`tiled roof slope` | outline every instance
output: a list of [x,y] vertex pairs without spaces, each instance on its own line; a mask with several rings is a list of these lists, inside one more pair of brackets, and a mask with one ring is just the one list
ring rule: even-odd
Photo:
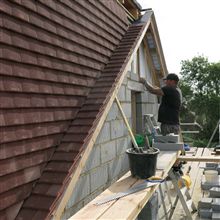
[[44,219],[48,213],[52,211],[56,205],[56,203],[68,184],[71,178],[70,176],[76,167],[81,154],[86,147],[87,143],[94,131],[95,127],[96,127],[105,107],[109,100],[118,80],[121,76],[137,42],[145,27],[146,27],[146,23],[138,23],[131,25],[111,57],[110,60],[95,83],[82,107],[77,114],[75,118],[72,122],[53,155],[50,159],[50,161],[44,169],[43,173],[39,180],[36,184],[29,198],[24,203],[17,217],[20,220],[26,220],[30,215],[34,219]]
[[[0,7],[0,127],[0,219],[14,219],[24,200],[28,198],[36,181],[41,177],[39,182],[34,189],[31,198],[24,203],[22,211],[19,216],[24,216],[24,220],[31,217],[25,218],[25,208],[32,205],[32,201],[37,202],[36,210],[43,210],[43,214],[47,213],[50,205],[56,196],[79,150],[82,135],[65,136],[60,145],[60,141],[85,101],[90,89],[94,87],[95,82],[128,28],[128,22],[124,11],[120,8],[115,0],[102,1],[92,0],[87,1],[77,0],[12,0],[0,0]],[[85,120],[83,110],[74,122],[78,132],[85,132],[88,124],[93,119]],[[71,143],[71,149],[68,153],[68,143],[72,137],[77,144]],[[92,116],[95,112],[86,113],[86,117]],[[74,131],[74,126],[72,125],[68,132]],[[41,215],[33,216],[37,219],[42,219]],[[85,126],[77,126],[85,122]]]

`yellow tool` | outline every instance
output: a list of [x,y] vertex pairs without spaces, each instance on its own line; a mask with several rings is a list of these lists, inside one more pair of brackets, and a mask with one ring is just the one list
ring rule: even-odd
[[181,179],[178,180],[178,184],[179,188],[182,188],[183,186],[182,182],[184,182],[185,186],[189,189],[192,183],[192,181],[191,181],[189,173],[191,169],[191,167],[190,165],[185,175],[181,176]]
[[150,181],[155,180],[163,180],[163,178],[159,176],[152,176],[147,179],[148,180],[152,180]]

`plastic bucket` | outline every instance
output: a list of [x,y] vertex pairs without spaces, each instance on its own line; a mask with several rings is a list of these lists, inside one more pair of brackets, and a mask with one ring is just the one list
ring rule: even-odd
[[143,179],[145,179],[155,175],[156,169],[157,160],[157,156],[159,153],[160,152],[159,149],[155,148],[152,149],[154,150],[147,151],[143,153],[137,153],[132,149],[134,148],[129,148],[131,149],[127,149],[126,153],[128,154],[130,169],[131,173],[133,177],[137,177]]
[[214,183],[218,182],[219,178],[218,180],[218,171],[214,170],[208,170],[204,171],[206,182],[213,183]]

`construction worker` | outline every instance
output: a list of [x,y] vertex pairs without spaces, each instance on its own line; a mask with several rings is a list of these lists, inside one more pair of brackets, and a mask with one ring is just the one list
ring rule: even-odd
[[158,120],[161,124],[161,131],[162,135],[166,135],[170,133],[178,134],[180,130],[179,121],[179,117],[182,98],[182,94],[180,89],[178,87],[179,77],[175,74],[170,72],[164,80],[166,85],[165,86],[161,88],[152,86],[152,85],[143,78],[140,78],[140,80],[144,85],[149,92],[156,95],[161,96],[162,96],[162,100],[159,109],[158,116]]
[[[172,73],[170,73],[164,78],[165,84],[165,86],[161,88],[152,86],[152,85],[143,78],[140,78],[140,80],[144,85],[149,92],[156,95],[161,96],[162,96],[162,100],[159,109],[158,116],[158,120],[161,124],[161,131],[162,135],[166,135],[171,133],[178,134],[179,134],[180,130],[179,120],[180,110],[182,99],[182,93],[180,89],[178,87],[179,78],[176,74]],[[182,163],[180,162],[176,162],[172,168],[176,173],[177,171],[180,175],[184,175],[181,169],[182,167]]]

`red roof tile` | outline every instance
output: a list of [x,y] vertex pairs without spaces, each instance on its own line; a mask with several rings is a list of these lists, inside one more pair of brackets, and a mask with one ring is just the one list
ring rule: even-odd
[[143,25],[138,26],[132,25],[127,31],[128,23],[126,14],[116,1],[110,0],[105,2],[92,0],[88,1],[75,1],[63,0],[58,2],[43,0],[35,1],[18,0],[14,1],[1,1],[2,20],[0,20],[1,30],[3,34],[0,41],[2,45],[0,53],[0,76],[4,82],[0,84],[1,100],[0,120],[3,130],[4,138],[1,138],[2,145],[0,149],[0,200],[8,198],[7,202],[0,205],[0,215],[3,219],[10,214],[15,217],[18,212],[17,219],[44,219],[56,205],[55,201],[59,199],[69,181],[69,175],[74,169],[83,150],[82,146],[90,137],[109,98],[116,82],[125,65],[140,34],[143,30]]

